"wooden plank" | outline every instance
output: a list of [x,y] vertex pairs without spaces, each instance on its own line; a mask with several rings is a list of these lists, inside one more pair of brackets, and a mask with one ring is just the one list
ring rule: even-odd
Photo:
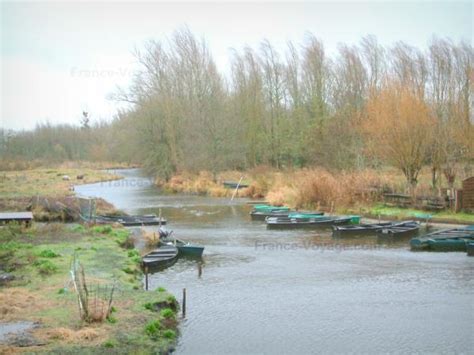
[[3,212],[5,213],[0,213],[0,221],[4,221],[25,220],[33,220],[33,216],[32,212]]

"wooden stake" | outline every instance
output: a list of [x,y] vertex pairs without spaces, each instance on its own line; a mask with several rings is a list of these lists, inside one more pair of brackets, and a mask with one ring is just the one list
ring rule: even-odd
[[186,316],[186,288],[183,288],[182,305],[182,317],[185,318]]
[[230,201],[231,203],[235,197],[236,194],[238,190],[243,179],[243,177],[242,175],[238,183],[234,192]]
[[149,267],[145,266],[145,288],[148,292],[148,268]]

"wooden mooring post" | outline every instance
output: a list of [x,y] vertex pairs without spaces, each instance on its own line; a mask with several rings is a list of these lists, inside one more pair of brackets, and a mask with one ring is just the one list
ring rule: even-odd
[[186,288],[183,288],[182,305],[182,317],[185,318],[186,316]]
[[145,271],[145,290],[148,291],[148,268],[146,265],[144,269]]
[[201,278],[202,274],[202,264],[200,261],[198,264],[198,278]]

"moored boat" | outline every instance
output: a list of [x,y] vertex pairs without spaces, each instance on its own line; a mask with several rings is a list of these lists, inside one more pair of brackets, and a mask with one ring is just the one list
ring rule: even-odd
[[174,241],[176,241],[175,245],[178,249],[179,253],[185,256],[198,257],[202,257],[203,252],[205,248],[202,246],[197,245],[177,239]]
[[257,221],[263,221],[268,217],[288,217],[289,211],[280,211],[276,210],[278,211],[251,211],[250,214],[252,220]]
[[416,221],[402,221],[404,222],[394,223],[392,226],[384,227],[376,231],[378,237],[405,237],[412,236],[418,233],[420,227],[420,223]]
[[363,235],[374,234],[378,231],[384,228],[392,226],[395,223],[391,222],[381,222],[383,223],[363,224],[337,225],[333,226],[333,237],[339,237],[349,235]]
[[250,213],[251,219],[254,220],[264,220],[268,217],[287,217],[290,212],[290,208],[286,207],[282,207],[262,204],[257,204]]
[[346,224],[353,220],[355,216],[320,216],[306,219],[302,219],[283,217],[268,217],[266,220],[267,228],[272,229],[280,229],[317,228],[325,228],[340,224]]
[[464,228],[445,229],[430,233],[420,237],[411,239],[410,244],[412,250],[444,251],[467,251],[470,243],[474,242],[474,230],[471,226]]
[[179,255],[195,257],[202,257],[203,252],[205,247],[198,245],[194,244],[172,237],[173,231],[168,231],[161,227],[159,231],[160,239],[160,245],[172,245],[178,249]]
[[117,216],[103,215],[99,215],[95,218],[95,222],[100,224],[113,223],[119,223],[125,226],[135,226],[158,225],[164,225],[167,223],[166,219],[157,216],[153,214],[147,215]]
[[142,263],[144,267],[158,268],[165,267],[172,265],[176,259],[178,255],[178,250],[175,246],[171,245],[161,245],[160,247],[148,253],[142,257]]
[[224,187],[227,188],[233,189],[240,188],[238,189],[245,188],[246,188],[250,185],[237,182],[229,181],[224,181],[223,184]]

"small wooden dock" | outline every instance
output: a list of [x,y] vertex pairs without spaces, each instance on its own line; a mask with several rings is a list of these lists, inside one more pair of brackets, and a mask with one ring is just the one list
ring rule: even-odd
[[28,226],[33,220],[33,216],[32,212],[4,212],[0,213],[0,225],[6,224],[11,222],[24,223]]

